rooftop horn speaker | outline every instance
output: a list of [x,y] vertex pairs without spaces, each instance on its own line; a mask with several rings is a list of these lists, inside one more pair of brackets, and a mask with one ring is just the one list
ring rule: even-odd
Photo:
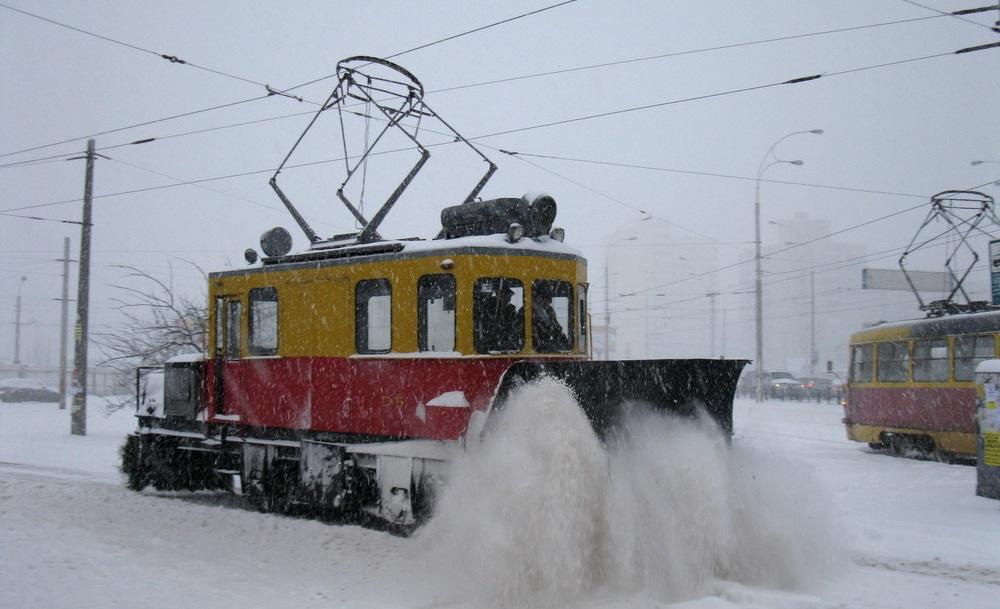
[[285,229],[281,227],[275,227],[263,233],[260,239],[260,246],[265,255],[269,257],[278,257],[286,255],[291,250],[292,242],[292,238],[289,232]]

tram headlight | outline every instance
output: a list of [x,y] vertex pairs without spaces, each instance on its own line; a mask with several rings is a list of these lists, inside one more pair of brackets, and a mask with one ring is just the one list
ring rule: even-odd
[[565,230],[562,228],[555,227],[551,229],[549,234],[550,238],[556,241],[563,242],[565,238]]
[[506,236],[506,240],[511,243],[515,243],[521,240],[524,235],[524,227],[520,224],[515,222],[510,224],[507,230]]

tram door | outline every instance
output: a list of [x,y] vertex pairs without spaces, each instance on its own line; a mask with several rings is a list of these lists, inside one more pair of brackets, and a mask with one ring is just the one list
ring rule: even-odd
[[215,362],[214,394],[216,407],[216,414],[225,414],[227,410],[224,382],[226,363],[239,359],[241,344],[241,322],[242,304],[238,297],[232,296],[217,296],[216,301],[215,315],[216,321],[215,334],[216,338],[214,358]]

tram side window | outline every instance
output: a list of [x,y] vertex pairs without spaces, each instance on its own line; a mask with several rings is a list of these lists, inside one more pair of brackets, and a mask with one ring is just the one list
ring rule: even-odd
[[478,353],[505,352],[520,352],[524,346],[524,288],[522,282],[514,278],[492,277],[478,279],[474,287],[473,301],[474,347]]
[[973,380],[975,368],[982,361],[994,358],[995,350],[995,340],[993,335],[973,335],[969,336],[954,336],[954,377],[956,381],[969,381]]
[[249,350],[251,356],[268,356],[277,354],[278,346],[278,297],[277,290],[272,287],[251,289],[249,293]]
[[873,368],[872,364],[873,356],[873,344],[865,344],[863,345],[854,345],[851,349],[851,381],[855,383],[867,383],[873,381]]
[[456,293],[456,282],[454,276],[449,274],[423,275],[418,281],[418,350],[423,351],[454,351],[455,347]]
[[356,349],[358,353],[388,353],[391,348],[391,286],[388,279],[360,280],[356,286],[355,295]]
[[586,352],[588,348],[587,342],[588,338],[587,322],[588,318],[587,313],[587,286],[584,284],[578,284],[579,313],[578,336],[578,343],[581,351]]
[[913,358],[913,377],[915,381],[946,381],[948,377],[948,351],[946,338],[914,341]]
[[885,382],[903,382],[908,379],[909,357],[908,343],[904,341],[878,343],[878,354],[877,380]]
[[240,358],[240,331],[241,301],[234,299],[228,301],[228,309],[226,321],[227,326],[226,331],[226,358],[232,360]]
[[573,345],[573,291],[572,284],[563,281],[547,280],[535,280],[532,286],[532,343],[535,351],[541,353],[564,352],[571,350]]

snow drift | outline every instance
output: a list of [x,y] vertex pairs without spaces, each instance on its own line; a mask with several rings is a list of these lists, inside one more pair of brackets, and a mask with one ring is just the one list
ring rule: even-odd
[[790,589],[800,588],[839,561],[833,519],[823,493],[804,469],[729,443],[711,421],[670,418],[636,407],[620,433],[606,446],[599,441],[568,387],[553,379],[542,379],[519,388],[482,445],[455,464],[433,519],[418,534],[413,549],[427,573],[422,574],[438,591],[449,590],[476,605],[511,606],[550,606],[569,603],[595,593],[645,594],[665,602],[703,595],[722,581]]

